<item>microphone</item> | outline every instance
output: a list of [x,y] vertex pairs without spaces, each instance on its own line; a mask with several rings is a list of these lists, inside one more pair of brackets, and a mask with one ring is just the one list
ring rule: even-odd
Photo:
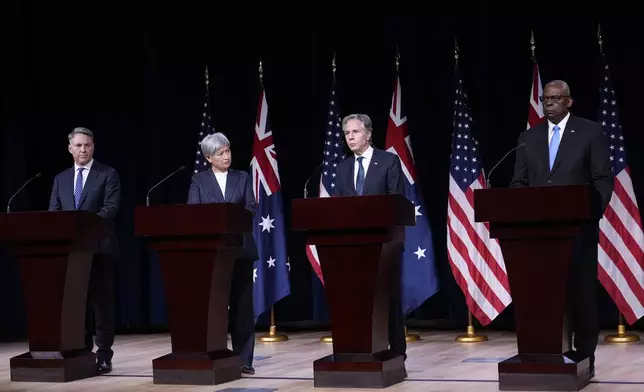
[[37,178],[41,176],[42,173],[38,173],[35,175],[23,184],[10,198],[7,204],[6,211],[8,213],[10,213],[10,205],[14,197],[21,192],[22,189],[26,187],[30,182]]
[[510,150],[495,164],[488,174],[486,181],[486,184],[487,188],[491,188],[490,182],[489,180],[492,173],[499,165],[501,163],[506,159],[509,154],[516,150],[525,146],[526,146],[526,142],[521,143]]
[[164,182],[171,177],[180,171],[184,170],[186,166],[182,166],[167,176],[156,184],[151,188],[149,190],[147,193],[146,198],[146,206],[148,206],[149,208],[150,202],[149,196],[152,191],[153,190]]
[[308,195],[308,192],[307,187],[309,182],[318,170],[324,165],[324,160],[322,163],[318,165],[311,175],[312,176],[309,176],[305,183],[304,188],[304,198],[306,199]]

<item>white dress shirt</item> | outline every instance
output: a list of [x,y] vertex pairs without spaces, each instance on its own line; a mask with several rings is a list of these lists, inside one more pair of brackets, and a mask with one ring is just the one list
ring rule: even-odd
[[554,124],[548,120],[548,130],[549,128],[548,137],[548,142],[549,146],[554,134],[554,126],[557,125],[559,126],[560,130],[559,129],[560,135],[560,141],[562,140],[563,134],[564,131],[570,116],[570,112],[558,123],[560,124]]
[[227,176],[228,172],[214,172],[215,176],[218,183],[219,184],[222,195],[225,198],[226,184],[227,180]]
[[82,182],[83,190],[86,183],[88,176],[89,173],[93,164],[94,160],[93,159],[85,165],[84,166],[80,166],[75,163],[74,164],[74,178],[72,186],[73,188],[73,192],[75,192],[77,177],[78,179],[78,171],[81,167],[86,169],[82,171]]
[[354,188],[356,187],[359,164],[358,158],[361,156],[365,158],[362,161],[362,165],[364,169],[364,175],[366,180],[367,171],[373,154],[373,147],[369,146],[365,152],[361,155],[355,155],[354,168]]

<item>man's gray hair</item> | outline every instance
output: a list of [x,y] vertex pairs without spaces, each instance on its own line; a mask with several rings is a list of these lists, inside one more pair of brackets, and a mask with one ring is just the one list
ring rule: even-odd
[[230,143],[227,137],[222,133],[215,133],[207,136],[200,142],[202,154],[205,156],[213,156],[220,148],[225,147],[230,147]]
[[346,123],[351,120],[357,120],[362,122],[364,126],[365,130],[371,137],[369,140],[370,144],[373,144],[373,125],[371,120],[369,116],[365,114],[361,114],[352,114],[345,116],[342,120],[342,130],[344,131]]
[[372,122],[369,116],[365,114],[351,114],[347,116],[345,116],[342,120],[342,129],[344,130],[346,123],[351,120],[358,120],[362,122],[366,131],[370,133],[374,132],[373,131],[373,127]]
[[68,134],[68,140],[71,144],[71,141],[75,135],[80,134],[81,134],[85,135],[89,137],[94,141],[94,135],[92,131],[87,128],[83,127],[77,127],[73,129],[73,131]]

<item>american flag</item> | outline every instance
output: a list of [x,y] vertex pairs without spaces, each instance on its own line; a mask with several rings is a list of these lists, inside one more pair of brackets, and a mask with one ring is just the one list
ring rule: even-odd
[[404,251],[401,269],[402,288],[401,299],[403,311],[406,316],[438,291],[439,286],[431,231],[417,176],[407,121],[407,117],[403,115],[402,90],[398,74],[394,85],[385,144],[386,150],[395,154],[400,158],[405,181],[405,197],[415,205],[416,225],[405,227],[405,238]]
[[488,224],[474,221],[474,190],[486,187],[479,152],[479,144],[472,134],[472,119],[461,77],[457,68],[455,73],[456,79],[456,94],[454,102],[452,152],[450,158],[449,187],[447,219],[447,242],[448,258],[456,281],[465,295],[467,305],[471,314],[483,325],[487,325],[499,315],[511,302],[509,282],[501,250],[497,240],[490,238]]
[[619,118],[615,93],[609,77],[609,67],[603,54],[603,78],[600,90],[600,99],[599,120],[609,143],[614,181],[614,190],[609,204],[600,222],[600,231],[598,251],[599,265],[598,278],[609,294],[628,323],[632,324],[644,315],[644,237],[641,219],[627,161],[623,134]]
[[540,98],[543,94],[543,89],[538,64],[533,60],[533,73],[531,90],[529,102],[527,129],[529,129],[539,124],[544,121],[545,117],[542,103]]
[[255,128],[251,166],[254,196],[258,202],[253,233],[257,246],[259,258],[255,263],[253,271],[254,293],[254,310],[256,319],[269,309],[275,303],[290,294],[289,272],[290,268],[286,244],[285,227],[281,189],[277,158],[273,134],[269,122],[267,99],[263,88],[260,95],[257,118]]
[[[336,167],[344,158],[343,145],[344,141],[342,132],[336,92],[335,61],[333,63],[333,75],[329,101],[326,134],[324,145],[323,166],[319,186],[319,197],[332,197],[335,193]],[[324,283],[319,258],[315,245],[307,245],[306,250],[306,254],[313,269],[323,285]]]
[[200,144],[204,137],[215,132],[210,114],[209,87],[209,77],[208,68],[206,65],[205,72],[205,93],[203,110],[200,129],[197,144],[195,164],[193,171],[196,174],[210,167],[210,163],[202,155]]

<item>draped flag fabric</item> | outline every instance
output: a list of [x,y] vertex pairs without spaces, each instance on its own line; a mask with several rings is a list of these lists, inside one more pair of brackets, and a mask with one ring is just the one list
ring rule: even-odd
[[[336,93],[336,80],[334,71],[329,99],[328,112],[328,116],[326,128],[326,134],[324,144],[323,163],[319,186],[319,197],[332,197],[335,193],[336,170],[337,166],[345,157],[343,150],[343,137]],[[315,245],[306,245],[306,255],[314,271],[322,284],[324,284],[324,282],[319,259]]]
[[455,74],[455,86],[456,92],[454,101],[452,151],[450,158],[447,224],[447,245],[448,259],[455,279],[465,296],[469,312],[484,326],[492,322],[511,302],[509,282],[502,253],[498,241],[490,237],[488,224],[481,222],[475,222],[473,205],[475,189],[485,188],[486,184],[483,174],[478,142],[473,136],[471,125],[473,121],[460,75],[457,68]]
[[540,98],[543,94],[543,88],[538,65],[535,61],[533,67],[533,73],[531,90],[529,102],[527,129],[529,129],[543,122],[545,118],[544,113],[543,106]]
[[599,266],[598,271],[598,278],[615,303],[628,324],[632,324],[644,315],[644,238],[642,222],[632,182],[625,149],[625,142],[618,113],[616,97],[610,78],[609,67],[602,53],[603,66],[600,90],[600,100],[599,119],[609,146],[614,178],[614,190],[609,204],[600,221],[600,233],[598,251]]
[[386,150],[395,154],[400,158],[405,184],[405,197],[415,205],[416,224],[405,228],[405,241],[401,272],[402,282],[402,307],[405,315],[410,313],[438,291],[439,285],[432,238],[430,226],[417,176],[406,116],[403,115],[402,92],[399,75],[397,76],[394,87],[388,123],[385,146]]
[[289,279],[290,263],[287,252],[282,197],[277,157],[273,134],[270,126],[267,101],[264,89],[261,90],[254,133],[251,166],[254,196],[257,202],[253,234],[256,242],[259,258],[255,263],[253,271],[254,293],[254,310],[256,319],[269,309],[272,305],[290,294],[290,284]]
[[193,173],[196,174],[206,169],[210,168],[210,164],[202,154],[200,145],[202,140],[208,135],[215,132],[212,122],[209,106],[210,106],[209,97],[209,76],[208,69],[206,66],[205,73],[205,94],[204,103],[200,128],[198,135],[196,154],[194,165]]

